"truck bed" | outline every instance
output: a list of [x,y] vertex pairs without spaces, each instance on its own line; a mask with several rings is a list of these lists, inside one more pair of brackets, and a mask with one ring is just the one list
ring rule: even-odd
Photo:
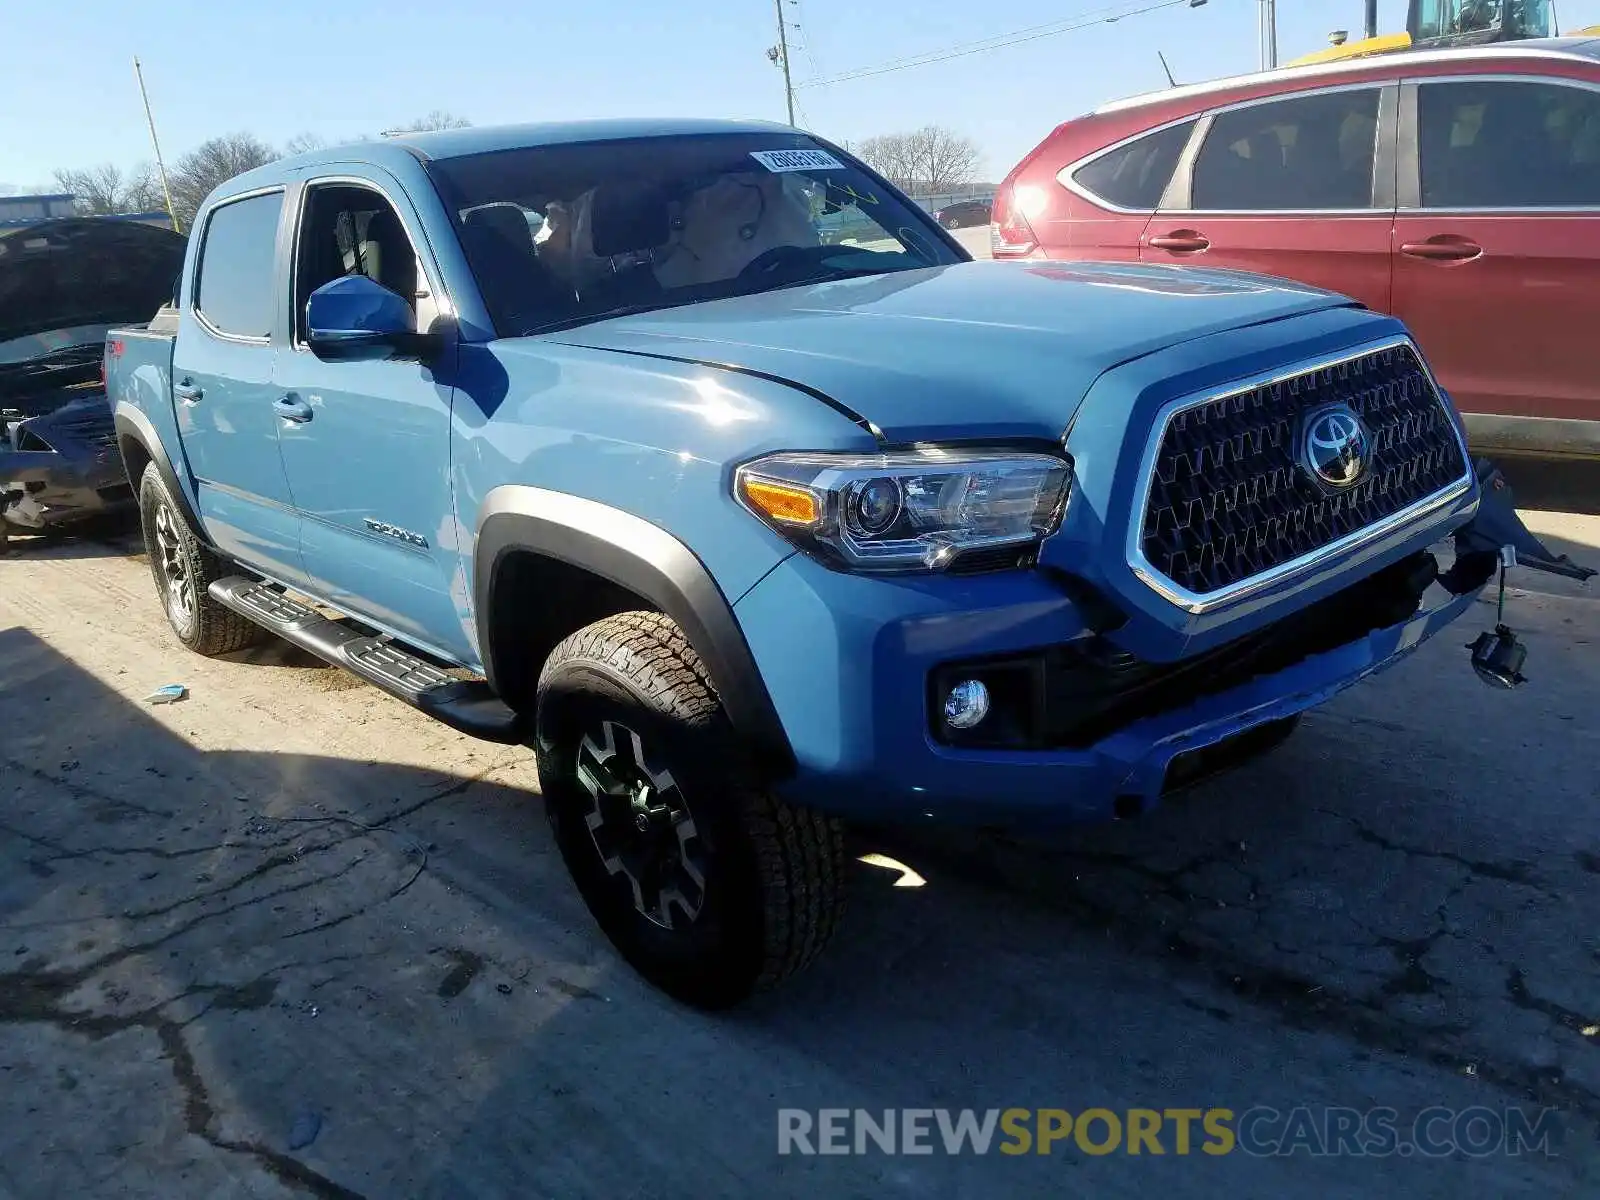
[[[108,332],[104,356],[106,396],[120,430],[124,418],[151,427],[165,445],[179,445],[171,388],[171,374],[177,323],[177,311],[163,308],[150,322],[113,328]],[[140,481],[130,474],[130,483],[136,492]]]

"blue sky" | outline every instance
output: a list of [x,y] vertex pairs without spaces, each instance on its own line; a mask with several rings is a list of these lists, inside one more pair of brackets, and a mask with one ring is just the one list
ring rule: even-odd
[[[53,169],[149,158],[149,141],[130,58],[140,55],[168,161],[211,135],[245,129],[275,144],[305,130],[333,140],[374,132],[442,107],[480,123],[642,114],[783,118],[782,78],[763,53],[776,39],[772,0],[586,0],[577,4],[418,0],[347,4],[308,0],[147,0],[132,7],[109,0],[12,0],[5,22],[9,52],[0,91],[0,181],[16,186],[47,183]],[[938,122],[974,137],[985,151],[985,174],[996,179],[1056,123],[1110,98],[1163,86],[1159,48],[1182,83],[1249,70],[1257,64],[1256,0],[1210,0],[1203,9],[1170,8],[964,58],[824,87],[801,87],[798,123],[841,142]],[[842,73],[1104,9],[1112,0],[1011,0],[1006,4],[948,0],[783,0],[796,44],[791,56],[797,81]],[[1281,59],[1323,47],[1332,28],[1360,31],[1362,0],[1280,0],[1278,20]],[[1600,0],[1558,0],[1563,28],[1600,24]],[[1385,32],[1403,27],[1405,0],[1380,0],[1380,23]]]

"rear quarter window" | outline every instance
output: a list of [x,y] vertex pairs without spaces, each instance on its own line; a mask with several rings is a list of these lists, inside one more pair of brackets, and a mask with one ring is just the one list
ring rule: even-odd
[[1080,190],[1115,207],[1139,210],[1154,210],[1158,205],[1195,124],[1194,119],[1141,136],[1088,162],[1072,173],[1071,179]]
[[194,308],[220,333],[241,337],[264,338],[272,333],[275,302],[275,254],[278,228],[284,200],[283,192],[272,192],[226,203],[212,210],[205,227]]

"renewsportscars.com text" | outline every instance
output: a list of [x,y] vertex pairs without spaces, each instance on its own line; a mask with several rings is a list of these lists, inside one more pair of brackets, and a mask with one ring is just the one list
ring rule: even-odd
[[783,1155],[942,1154],[955,1155],[1080,1153],[1090,1155],[1209,1155],[1405,1157],[1553,1155],[1558,1118],[1554,1110],[1430,1107],[1404,1118],[1396,1108],[1297,1107],[1284,1110],[1259,1105],[1237,1112],[1231,1108],[1035,1109],[778,1109],[778,1152]]

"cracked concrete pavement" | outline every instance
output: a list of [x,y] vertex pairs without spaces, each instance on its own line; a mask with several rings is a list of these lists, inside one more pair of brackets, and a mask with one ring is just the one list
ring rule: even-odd
[[[1593,1195],[1600,1191],[1600,721],[1597,593],[1521,572],[1509,615],[1530,644],[1529,686],[1509,695],[1475,683],[1460,645],[1493,618],[1486,605],[1401,667],[1317,710],[1283,749],[1136,822],[1076,832],[1047,844],[953,832],[857,831],[857,854],[876,849],[915,868],[927,885],[895,888],[896,872],[858,865],[850,920],[827,957],[783,992],[715,1019],[679,1009],[639,983],[611,954],[573,892],[545,831],[527,752],[475,743],[279,643],[218,662],[188,656],[166,633],[145,564],[125,547],[64,543],[0,561],[0,1196],[323,1197],[1033,1196],[1317,1196]],[[1555,1157],[1417,1159],[1084,1156],[779,1157],[777,1108],[1228,1106],[1554,1107],[1561,1129]],[[1534,514],[1572,552],[1600,558],[1600,519]],[[188,684],[188,701],[151,708],[141,698],[169,681]]]

